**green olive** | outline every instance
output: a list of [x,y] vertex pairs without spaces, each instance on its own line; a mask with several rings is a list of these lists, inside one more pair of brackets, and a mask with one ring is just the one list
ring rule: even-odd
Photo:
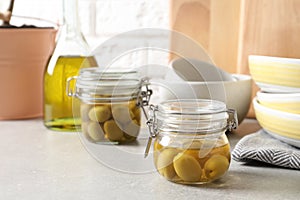
[[134,137],[137,137],[139,133],[140,127],[140,126],[137,120],[133,120],[127,124],[124,128],[125,129],[123,129],[126,134]]
[[188,149],[201,149],[202,145],[202,142],[197,140],[187,140],[187,141],[183,143],[183,148]]
[[141,109],[138,107],[136,107],[136,108],[132,110],[133,114],[134,114],[134,118],[140,120],[141,118]]
[[114,141],[118,141],[122,139],[123,135],[123,131],[122,131],[114,120],[109,120],[104,123],[104,130],[108,139]]
[[86,122],[82,122],[81,125],[81,129],[84,136],[86,138],[90,140],[90,138],[88,134],[88,124],[90,123]]
[[181,153],[178,154],[178,155],[174,157],[173,162],[174,168],[177,174],[183,181],[190,182],[196,182],[200,180],[202,173],[201,167],[198,161],[192,156],[187,154]]
[[113,105],[112,108],[112,114],[113,118],[117,121],[117,123],[123,126],[129,122],[133,119],[134,119],[134,113],[130,110],[128,106],[122,105]]
[[135,110],[133,109],[137,108],[137,102],[134,100],[133,100],[129,102],[129,107],[131,110]]
[[225,174],[229,167],[229,161],[225,156],[219,155],[214,155],[206,161],[204,167],[205,174],[207,178],[212,179],[210,180],[216,179],[220,177],[224,174]]
[[110,107],[104,106],[96,106],[92,108],[91,108],[88,115],[89,115],[89,118],[93,121],[100,122],[104,122],[109,119],[111,118],[111,112],[109,108]]
[[157,168],[160,174],[167,178],[169,180],[173,178],[176,174],[175,170],[173,166],[173,160],[175,156],[179,153],[179,151],[175,149],[164,149],[159,155],[157,159]]
[[91,105],[85,104],[81,104],[80,108],[81,120],[84,122],[88,122],[90,120],[89,117],[89,112],[91,108]]
[[98,142],[104,139],[104,133],[102,129],[102,128],[99,123],[95,122],[91,122],[88,124],[87,131],[89,136],[94,142]]

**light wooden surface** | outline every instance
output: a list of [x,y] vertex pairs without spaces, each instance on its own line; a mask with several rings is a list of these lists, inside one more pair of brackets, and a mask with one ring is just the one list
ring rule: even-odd
[[208,51],[211,56],[217,65],[223,68],[227,71],[231,73],[236,73],[237,71],[238,42],[239,34],[240,12],[240,0],[211,0],[210,14],[211,12],[210,20],[211,24],[209,32],[210,36]]
[[[201,59],[204,57],[194,53],[200,50],[202,46],[204,50],[208,50],[209,36],[209,32],[210,20],[209,22],[210,14],[210,0],[183,0],[170,0],[170,25],[172,29],[179,32],[184,34],[189,39],[194,41],[198,46],[194,46],[186,45],[186,39],[176,34],[171,34],[171,50],[185,56]],[[171,54],[169,59],[171,60],[177,57],[179,55]]]
[[[170,23],[171,29],[178,31],[188,36],[203,46],[216,65],[231,73],[236,73],[249,74],[248,60],[248,56],[252,54],[287,57],[300,58],[300,0],[170,0]],[[181,46],[186,44],[171,37],[171,48]],[[258,89],[253,83],[253,97]],[[255,116],[251,107],[249,116]],[[174,58],[171,55],[170,59]]]
[[249,73],[248,64],[248,55],[253,54],[260,54],[273,56],[290,57],[300,58],[300,0],[243,0],[241,7],[242,22],[240,24],[240,37],[237,61],[237,65],[241,66],[238,72],[245,73]]

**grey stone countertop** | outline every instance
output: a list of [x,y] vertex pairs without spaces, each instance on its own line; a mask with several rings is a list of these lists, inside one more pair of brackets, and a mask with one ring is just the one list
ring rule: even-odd
[[[248,164],[239,163],[232,161],[228,173],[219,181],[205,185],[195,186],[180,185],[167,181],[154,170],[151,155],[144,159],[143,154],[147,136],[146,129],[143,130],[139,139],[135,144],[125,146],[107,145],[91,145],[86,143],[78,133],[55,132],[48,130],[43,126],[42,119],[33,119],[29,120],[0,121],[0,200],[39,200],[50,199],[61,200],[70,199],[74,200],[81,199],[89,200],[98,199],[173,199],[187,199],[191,200],[218,199],[226,200],[243,199],[262,199],[266,200],[273,199],[300,199],[300,171],[273,167],[256,163]],[[236,132],[228,134],[232,149],[238,140],[245,135],[257,130],[260,128],[255,120],[246,119]]]

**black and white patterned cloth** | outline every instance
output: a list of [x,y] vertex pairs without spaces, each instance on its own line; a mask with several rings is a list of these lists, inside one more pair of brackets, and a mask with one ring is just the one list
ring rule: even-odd
[[274,138],[264,131],[262,130],[255,133],[250,134],[242,138],[237,144],[232,152],[232,157],[235,161],[246,162],[252,161],[254,160],[263,162],[277,166],[295,169],[300,169],[300,149],[289,145],[278,140],[278,139]]

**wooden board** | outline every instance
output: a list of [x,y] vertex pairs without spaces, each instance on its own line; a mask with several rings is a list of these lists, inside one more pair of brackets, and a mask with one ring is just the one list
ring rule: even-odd
[[258,54],[274,56],[289,57],[300,58],[300,0],[243,0],[241,5],[242,15],[242,21],[240,25],[240,37],[237,61],[237,66],[242,66],[238,72],[245,73],[249,73],[248,62],[248,55],[253,54]]
[[[210,0],[183,0],[185,1],[179,0],[170,0],[170,25],[173,31],[174,30],[182,33],[196,42],[199,46],[203,46],[206,51],[208,49],[209,37],[209,30],[210,22],[209,24],[210,12]],[[171,34],[171,50],[178,52],[183,53],[187,56],[197,58],[202,58],[195,55],[194,51],[196,50],[186,45],[186,40],[179,35]],[[178,55],[172,54],[170,56],[170,60],[174,59]]]
[[[249,74],[248,60],[248,56],[252,54],[287,57],[300,58],[300,0],[170,0],[170,23],[171,29],[178,31],[189,36],[203,46],[216,64],[220,67],[231,73],[238,73]],[[171,48],[185,45],[171,37]],[[253,92],[254,97],[258,89],[254,84]],[[252,107],[248,116],[255,116]],[[170,59],[174,58],[171,55]]]
[[208,51],[212,58],[218,66],[222,68],[231,73],[237,73],[237,65],[238,43],[239,35],[240,13],[240,0],[211,0],[211,6],[210,8],[211,12],[210,20],[211,24],[209,32],[210,34],[210,38],[208,47]]

